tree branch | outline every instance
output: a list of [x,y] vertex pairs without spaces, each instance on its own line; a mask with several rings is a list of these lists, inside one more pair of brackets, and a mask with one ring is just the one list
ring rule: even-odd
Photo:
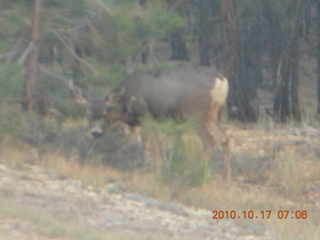
[[67,49],[75,59],[79,61],[85,65],[92,71],[95,76],[98,75],[96,70],[90,63],[79,57],[69,45],[66,41],[58,32],[54,30],[50,30],[49,32],[55,35]]

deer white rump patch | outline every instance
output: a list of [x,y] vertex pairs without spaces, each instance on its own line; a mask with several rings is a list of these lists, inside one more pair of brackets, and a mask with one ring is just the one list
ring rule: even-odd
[[215,78],[215,82],[210,92],[213,105],[214,104],[218,104],[223,105],[225,102],[227,98],[228,92],[229,87],[228,82],[226,78]]

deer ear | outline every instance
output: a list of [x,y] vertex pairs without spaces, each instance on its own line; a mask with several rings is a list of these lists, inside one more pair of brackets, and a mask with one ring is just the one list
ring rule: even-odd
[[105,105],[113,105],[119,103],[120,98],[124,95],[125,91],[125,87],[121,87],[119,88],[118,88],[110,92],[105,99]]
[[71,94],[74,100],[78,103],[83,105],[87,105],[88,104],[88,100],[84,93],[84,92],[80,87],[76,86],[72,80],[69,80],[68,82],[68,86]]

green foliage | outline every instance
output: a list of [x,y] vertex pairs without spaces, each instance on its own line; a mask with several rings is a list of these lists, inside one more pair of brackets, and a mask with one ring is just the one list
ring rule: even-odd
[[9,9],[17,6],[20,7],[31,7],[29,6],[33,4],[30,4],[30,0],[1,0],[0,3],[1,10],[2,9],[6,9],[4,10]]
[[90,87],[91,87],[90,91],[93,95],[96,92],[97,95],[102,94],[106,95],[106,88],[111,88],[116,87],[119,83],[119,82],[123,80],[125,75],[126,75],[126,70],[124,66],[122,65],[117,64],[113,64],[107,65],[102,62],[94,61],[94,65],[97,70],[98,74],[99,75],[88,74],[86,78],[86,80]]
[[20,119],[19,114],[12,112],[11,109],[12,106],[4,104],[1,104],[0,107],[0,140],[4,139],[2,138],[4,137],[11,134],[15,132],[15,125]]
[[163,134],[170,136],[180,137],[181,134],[186,133],[193,133],[197,126],[197,124],[193,120],[189,118],[183,119],[183,121],[179,122],[178,123],[175,119],[168,117],[170,118],[164,118],[157,121],[151,118],[145,118],[141,119],[141,123],[143,127],[147,130],[150,129],[150,130],[154,130]]
[[293,1],[285,0],[271,0],[270,2],[270,6],[271,6],[273,11],[276,12],[286,11],[285,10],[288,4],[291,4],[289,3]]
[[72,128],[66,128],[62,130],[60,125],[53,121],[49,121],[47,122],[44,118],[37,114],[23,113],[16,114],[11,112],[9,108],[3,108],[2,110],[6,109],[6,112],[1,111],[4,113],[4,118],[0,120],[1,121],[0,134],[2,133],[4,135],[8,133],[15,138],[28,144],[29,146],[34,148],[41,154],[55,151],[59,153],[68,155],[69,158],[71,154],[75,149],[75,147],[82,138],[84,136],[83,131],[79,131],[76,127]]
[[[97,139],[91,138],[86,131],[87,125],[81,118],[69,120],[50,115],[46,117],[37,114],[18,111],[20,108],[14,109],[14,105],[6,105],[2,104],[0,107],[0,142],[8,136],[15,141],[21,141],[27,144],[38,152],[40,157],[44,154],[52,153],[56,153],[63,156],[67,159],[74,159],[82,163],[85,161],[89,164],[96,165],[107,164],[115,168],[125,170],[134,169],[141,166],[143,162],[143,149],[137,144],[132,144],[128,139],[128,137],[121,126],[115,127],[107,132],[105,137]],[[79,116],[78,112],[81,106],[75,103],[62,101],[56,103],[56,108],[66,116],[74,115]],[[30,161],[36,161],[40,159],[30,159]],[[82,114],[84,114],[84,108],[82,108]]]
[[0,71],[1,75],[0,80],[0,97],[1,101],[5,100],[6,99],[11,99],[19,100],[23,85],[23,66],[19,64],[9,64],[7,65],[0,65]]
[[195,122],[191,119],[187,119],[183,122],[179,123],[173,119],[163,119],[157,122],[148,118],[142,119],[142,126],[148,138],[153,140],[152,143],[154,147],[159,148],[160,156],[153,156],[153,158],[160,158],[162,163],[160,167],[161,171],[161,176],[164,182],[168,184],[171,188],[173,196],[178,194],[190,188],[201,184],[206,181],[207,173],[207,167],[202,159],[201,145],[196,140],[198,139],[195,133],[197,126]]
[[68,118],[73,118],[75,119],[81,117],[86,117],[86,110],[85,106],[79,104],[72,100],[61,99],[57,98],[54,104],[56,109],[62,114],[61,117]]
[[182,19],[176,14],[166,12],[162,3],[158,1],[148,1],[145,6],[140,6],[137,1],[103,1],[106,3],[106,7],[109,11],[102,16],[103,24],[97,24],[97,33],[101,39],[105,39],[102,50],[104,57],[108,62],[119,63],[129,56],[133,56],[143,50],[143,43],[150,38],[160,38],[165,36],[169,30],[170,32],[175,28],[182,25],[183,23]]
[[86,114],[86,110],[84,106],[77,103],[72,99],[70,99],[70,91],[68,87],[64,81],[60,80],[40,74],[37,84],[38,92],[38,101],[41,108],[41,104],[44,105],[44,113],[47,113],[48,109],[55,109],[62,115],[60,116],[66,118],[70,117],[73,118],[84,117]]
[[141,32],[137,31],[138,35],[145,32],[146,36],[156,37],[161,37],[165,35],[166,31],[171,31],[176,28],[181,27],[184,23],[181,17],[174,13],[170,13],[166,12],[162,3],[158,1],[149,1],[147,5],[147,11],[138,18],[138,24],[142,25],[140,27]]
[[[167,12],[163,3],[155,0],[146,1],[145,5],[141,6],[138,0],[123,0],[119,1],[107,0],[96,1],[78,0],[43,1],[41,12],[41,22],[40,31],[41,37],[40,54],[39,58],[41,62],[47,69],[58,77],[38,76],[38,95],[47,97],[50,106],[60,106],[60,110],[64,112],[74,108],[72,106],[63,108],[63,104],[69,105],[67,101],[69,95],[65,85],[59,80],[59,76],[66,79],[72,78],[77,83],[91,90],[105,91],[105,87],[115,87],[122,79],[126,72],[125,61],[141,53],[145,47],[145,41],[151,38],[162,38],[175,28],[182,25],[183,21],[177,14]],[[0,1],[1,8],[6,10],[0,17],[1,28],[0,33],[0,51],[5,53],[19,54],[8,63],[1,70],[2,77],[0,81],[0,98],[7,98],[11,96],[15,96],[20,98],[24,79],[23,66],[19,66],[14,62],[21,58],[26,52],[30,38],[30,28],[25,24],[31,21],[33,8],[29,1],[23,0]],[[55,63],[59,56],[59,65]],[[79,62],[80,57],[83,61]]]
[[15,0],[3,0],[1,1],[0,2],[0,9],[2,10],[0,18],[1,28],[0,30],[1,34],[5,35],[6,38],[10,38],[11,34],[15,34],[15,32],[19,30],[23,25],[29,21],[31,13],[30,10],[32,9],[32,5],[29,0],[19,0],[13,1]]
[[164,169],[163,173],[164,181],[168,183],[172,188],[174,194],[178,194],[188,189],[202,184],[206,181],[207,173],[207,167],[202,160],[202,155],[199,149],[200,148],[196,148],[194,141],[186,141],[181,138],[177,139],[171,151],[173,151],[172,158],[170,166]]
[[[71,20],[85,14],[86,4],[86,0],[53,0],[55,1],[50,1],[44,2],[44,9],[55,9],[60,10],[64,9],[66,11],[61,11],[63,17],[65,17],[69,16],[70,21]],[[58,16],[61,17],[61,16],[62,15]]]
[[21,107],[20,100],[21,92],[23,88],[23,67],[19,64],[5,64],[0,66],[0,126],[0,140],[4,135],[10,134],[14,131],[16,127],[16,123],[20,121],[20,105]]

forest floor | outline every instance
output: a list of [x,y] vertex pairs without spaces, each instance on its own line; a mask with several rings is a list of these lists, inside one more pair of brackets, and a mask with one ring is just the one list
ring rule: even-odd
[[[276,231],[278,223],[266,225],[262,223],[250,224],[242,224],[232,219],[213,219],[212,209],[200,208],[148,198],[126,191],[109,191],[107,186],[98,188],[85,184],[81,180],[69,177],[54,170],[49,170],[41,166],[24,162],[13,164],[7,164],[9,155],[1,154],[0,161],[0,240],[20,240],[87,239],[181,239],[260,240],[283,239]],[[300,206],[306,206],[310,223],[307,229],[316,239],[320,234],[317,229],[312,233],[313,225],[318,226],[318,222],[313,222],[318,216],[310,217],[319,213],[320,205],[320,154],[319,149],[320,137],[319,130],[307,127],[299,128],[286,128],[268,130],[239,128],[229,131],[232,140],[233,164],[235,171],[235,185],[243,192],[247,191],[249,184],[250,192],[245,195],[248,200],[251,195],[261,210],[264,205],[259,205],[259,201],[263,198],[274,199],[267,188],[277,189],[280,195],[284,196],[281,201],[291,204],[291,209],[299,210],[293,201],[300,201]],[[278,179],[281,171],[285,175],[292,162],[287,165],[279,166],[277,172],[272,175],[272,168],[263,172],[266,167],[265,163],[285,156],[283,164],[288,164],[288,159],[295,159],[299,154],[303,156],[300,170],[290,170],[289,174]],[[238,196],[232,195],[229,199],[245,202],[243,195],[240,192]],[[217,189],[218,195],[223,195],[222,190]],[[299,220],[295,219],[294,224],[300,224]],[[255,163],[256,159],[260,159],[261,163]],[[300,188],[298,182],[304,182]],[[291,225],[292,229],[300,225]],[[293,239],[305,239],[300,236]],[[232,201],[225,198],[225,202]]]

